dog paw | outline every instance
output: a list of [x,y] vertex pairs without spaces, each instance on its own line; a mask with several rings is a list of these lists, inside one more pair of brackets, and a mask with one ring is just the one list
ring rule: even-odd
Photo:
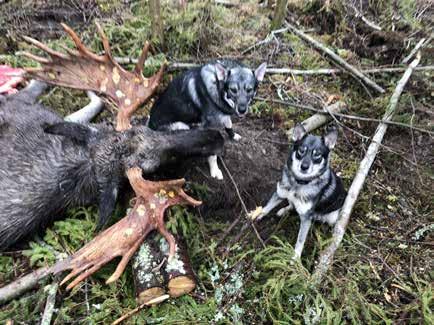
[[233,137],[234,142],[235,141],[237,141],[241,140],[242,136],[236,133],[235,133]]
[[256,209],[251,211],[248,213],[248,217],[253,221],[258,221],[264,217],[265,215],[264,211],[263,213],[263,209],[260,205],[259,207],[256,207]]
[[218,168],[214,168],[216,169],[211,170],[211,177],[216,178],[218,180],[223,180],[223,175],[222,171]]

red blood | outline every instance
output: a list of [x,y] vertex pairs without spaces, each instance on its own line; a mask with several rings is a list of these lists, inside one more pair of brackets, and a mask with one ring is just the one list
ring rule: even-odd
[[0,94],[12,94],[17,92],[18,90],[16,88],[23,80],[24,70],[16,68],[13,68],[6,65],[0,65]]

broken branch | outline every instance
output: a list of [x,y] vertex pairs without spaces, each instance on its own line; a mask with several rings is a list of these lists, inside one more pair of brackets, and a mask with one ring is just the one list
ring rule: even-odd
[[338,64],[343,68],[349,71],[354,76],[362,81],[367,85],[374,89],[380,93],[384,93],[386,91],[372,80],[365,75],[359,70],[345,61],[331,50],[310,36],[302,32],[290,23],[286,22],[286,25],[290,31],[311,45],[317,50],[325,54]]
[[[315,269],[313,276],[314,281],[318,284],[331,265],[334,255],[342,240],[353,209],[371,167],[374,161],[388,126],[386,123],[380,123],[377,128],[372,141],[368,148],[365,157],[361,162],[357,173],[352,183],[345,201],[340,213],[339,218],[334,228],[332,242],[320,255],[318,264]],[[411,63],[398,83],[394,92],[390,99],[389,105],[383,117],[383,121],[389,121],[393,118],[400,96],[414,69],[420,61],[421,56],[419,52],[415,60]]]

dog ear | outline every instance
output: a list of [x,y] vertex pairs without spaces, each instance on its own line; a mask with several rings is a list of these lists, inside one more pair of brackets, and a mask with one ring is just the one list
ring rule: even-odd
[[292,136],[292,140],[295,142],[300,140],[305,136],[306,132],[306,131],[304,127],[301,123],[296,123],[298,124],[294,127]]
[[263,62],[254,72],[255,77],[258,82],[262,82],[264,78],[267,66],[267,63],[265,62]]
[[226,70],[224,66],[219,63],[217,63],[215,64],[216,70],[216,74],[218,82],[219,81],[224,81],[226,78]]
[[78,143],[87,144],[95,131],[88,127],[84,125],[76,123],[70,122],[62,122],[51,125],[44,126],[44,132],[46,133],[65,136],[70,138]]
[[334,127],[330,127],[327,131],[323,136],[324,144],[331,150],[334,148],[337,141],[338,133],[337,129]]

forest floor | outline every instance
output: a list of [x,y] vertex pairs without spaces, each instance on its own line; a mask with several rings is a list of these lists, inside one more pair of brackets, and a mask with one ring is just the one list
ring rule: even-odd
[[[409,124],[433,132],[434,103],[433,71],[414,71],[401,98],[394,120],[409,126],[390,125],[380,150],[353,212],[348,228],[330,271],[319,285],[313,285],[310,276],[320,252],[331,240],[331,228],[319,224],[312,227],[300,264],[291,261],[299,222],[294,214],[279,218],[274,215],[256,225],[267,242],[264,248],[252,230],[233,243],[243,223],[230,232],[224,241],[220,241],[221,235],[242,211],[239,203],[213,219],[213,210],[203,215],[194,209],[172,208],[167,217],[169,230],[185,237],[198,284],[194,293],[143,310],[129,319],[128,324],[234,323],[329,324],[433,324],[433,207],[434,155],[432,135],[412,129]],[[236,6],[224,6],[211,1],[189,1],[185,10],[179,10],[172,1],[162,1],[164,43],[154,43],[151,58],[146,62],[145,75],[154,72],[164,61],[201,63],[216,57],[236,58],[253,68],[266,61],[270,67],[309,70],[334,67],[326,58],[288,31],[269,34],[272,9],[253,0],[232,1]],[[434,4],[423,1],[350,1],[290,0],[287,19],[355,66],[362,68],[399,66],[421,38],[431,36],[434,20]],[[34,63],[14,53],[30,49],[19,36],[29,35],[60,49],[62,44],[71,45],[58,24],[65,21],[74,28],[96,52],[102,49],[93,20],[99,20],[107,34],[115,56],[137,58],[145,39],[151,39],[151,26],[147,1],[45,1],[25,2],[12,0],[0,2],[0,65],[29,66]],[[319,108],[337,98],[348,104],[348,114],[378,119],[382,117],[395,87],[403,72],[370,74],[387,92],[379,94],[367,89],[348,74],[322,75],[299,75],[267,74],[252,105],[249,122],[277,136],[313,113],[277,102],[284,101]],[[61,288],[57,296],[53,324],[110,323],[137,306],[129,267],[117,282],[106,286],[105,281],[115,268],[116,263],[111,263],[69,293]],[[0,286],[40,266],[54,264],[58,253],[72,253],[94,237],[96,207],[84,207],[69,211],[66,219],[58,221],[23,248],[0,254]],[[332,157],[332,165],[349,188],[378,123],[340,118],[340,138]],[[41,286],[0,308],[0,323],[12,320],[17,324],[35,324],[40,322],[47,295],[46,288],[54,279],[47,279]],[[56,87],[42,96],[41,102],[64,115],[87,104],[85,93]],[[431,42],[422,51],[420,66],[434,65],[434,48]],[[207,200],[207,185],[206,181],[192,186],[203,201]],[[164,85],[179,71],[171,71],[165,75]],[[380,32],[366,24],[366,19],[382,27]],[[110,117],[111,112],[104,112],[99,119]],[[116,215],[120,217],[125,208],[120,206]]]

